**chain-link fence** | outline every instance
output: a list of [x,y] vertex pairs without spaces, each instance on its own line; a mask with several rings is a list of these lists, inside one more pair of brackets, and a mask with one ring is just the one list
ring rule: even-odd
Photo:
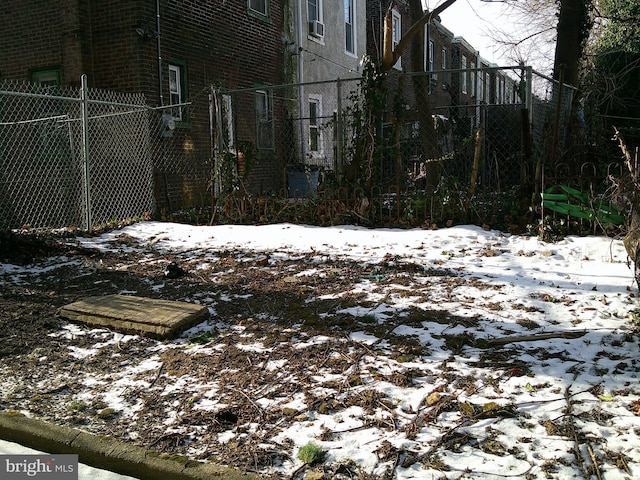
[[[148,214],[164,216],[186,205],[207,205],[212,194],[213,214],[223,207],[238,210],[225,218],[241,220],[251,201],[322,195],[326,198],[342,198],[344,186],[360,193],[353,198],[354,205],[364,205],[359,197],[370,197],[369,204],[379,203],[378,216],[395,194],[394,219],[409,215],[412,223],[418,222],[415,205],[430,205],[423,221],[435,221],[434,211],[450,218],[488,204],[497,204],[496,195],[507,194],[524,185],[543,189],[545,176],[536,172],[555,171],[566,158],[573,126],[569,121],[574,90],[523,67],[442,71],[438,73],[380,75],[313,83],[270,86],[230,91],[212,87],[191,99],[193,104],[156,109],[145,106],[145,97],[101,91],[4,83],[0,88],[0,228],[79,226],[83,228]],[[357,218],[375,214],[363,207]],[[400,205],[413,205],[404,213]]]
[[[308,180],[312,178],[312,183],[343,175],[350,161],[348,149],[348,117],[352,115],[355,92],[359,90],[359,79],[352,79],[276,86],[264,86],[248,89],[229,91],[214,88],[212,97],[216,128],[215,134],[216,158],[214,169],[215,186],[213,194],[217,197],[239,190],[256,194],[273,193],[305,196],[309,189]],[[273,192],[275,186],[287,185],[287,192]]]
[[[452,182],[469,187],[472,181],[474,193],[503,191],[534,181],[537,161],[551,166],[559,161],[569,140],[569,121],[574,89],[556,82],[525,67],[439,71],[440,79],[434,73],[410,74],[391,73],[383,83],[374,84],[379,80],[363,78],[228,91],[216,90],[218,173],[224,165],[231,165],[240,180],[253,172],[248,184],[260,183],[260,169],[279,172],[290,196],[305,195],[318,170],[318,181],[338,185],[348,182],[369,187],[423,188],[427,185],[437,188],[442,182]],[[217,191],[223,191],[231,178],[220,174],[217,178]]]
[[94,90],[84,90],[6,82],[0,85],[0,228],[29,227],[33,228],[78,226],[89,230],[95,224],[104,224],[110,221],[141,216],[154,210],[152,150],[150,133],[156,126],[150,127],[151,118],[143,96]]

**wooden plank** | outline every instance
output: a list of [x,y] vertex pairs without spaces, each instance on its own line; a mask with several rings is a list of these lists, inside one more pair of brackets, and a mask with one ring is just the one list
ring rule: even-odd
[[62,307],[57,311],[58,315],[73,321],[109,328],[124,333],[139,334],[162,339],[173,337],[181,331],[205,320],[209,317],[208,309],[204,306],[181,302],[125,295],[108,295],[89,297]]

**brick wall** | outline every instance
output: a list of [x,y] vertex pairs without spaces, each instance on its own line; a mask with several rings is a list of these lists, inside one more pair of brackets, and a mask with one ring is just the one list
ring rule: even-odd
[[26,1],[20,0],[3,0],[0,10],[0,78],[7,79],[28,81],[33,70],[52,68],[61,68],[63,83],[79,85],[79,79],[82,69],[82,61],[81,54],[83,38],[83,32],[80,26],[77,0]]
[[[211,84],[219,84],[231,89],[251,87],[258,83],[273,84],[283,83],[283,2],[276,0],[269,1],[270,16],[266,19],[248,12],[247,0],[206,1],[198,0],[160,0],[160,52],[157,43],[156,2],[148,0],[57,0],[44,1],[4,0],[0,14],[0,78],[28,81],[31,70],[53,67],[60,68],[62,83],[78,86],[81,73],[87,73],[90,87],[126,92],[142,92],[150,105],[157,106],[169,104],[168,84],[169,62],[179,63],[184,70],[186,101],[194,102],[189,109],[189,121],[178,125],[169,155],[173,155],[181,165],[180,172],[160,171],[157,175],[156,190],[159,208],[168,207],[175,209],[208,203],[207,184],[210,177],[209,93]],[[259,169],[251,176],[254,190],[276,190],[282,187],[282,176],[273,167]],[[252,140],[255,131],[252,102],[244,108],[244,118],[237,119],[239,125],[246,124],[241,140]],[[159,56],[162,76],[159,82]]]

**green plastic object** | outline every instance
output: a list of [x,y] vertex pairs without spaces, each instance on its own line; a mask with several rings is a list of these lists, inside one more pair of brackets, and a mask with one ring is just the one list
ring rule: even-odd
[[624,217],[621,213],[620,209],[608,202],[601,200],[590,201],[589,196],[585,193],[565,185],[560,184],[551,187],[542,193],[542,204],[544,208],[563,214],[592,221],[597,219],[600,222],[620,225],[624,223]]

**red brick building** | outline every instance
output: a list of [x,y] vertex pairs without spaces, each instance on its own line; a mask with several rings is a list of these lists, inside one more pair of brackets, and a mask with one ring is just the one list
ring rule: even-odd
[[[42,0],[27,2],[20,0],[5,0],[0,11],[0,79],[30,81],[43,84],[79,86],[81,74],[87,74],[89,88],[144,93],[150,106],[157,107],[180,103],[191,103],[187,107],[168,109],[176,118],[172,150],[167,154],[175,159],[158,163],[156,175],[156,196],[159,208],[175,209],[209,203],[207,189],[211,172],[211,146],[209,96],[212,84],[232,89],[283,83],[283,3],[271,0],[235,0],[217,1],[179,0]],[[269,164],[254,172],[256,188],[265,190],[281,188],[281,175]],[[255,104],[244,106],[252,112],[236,126],[240,139],[255,140]]]

